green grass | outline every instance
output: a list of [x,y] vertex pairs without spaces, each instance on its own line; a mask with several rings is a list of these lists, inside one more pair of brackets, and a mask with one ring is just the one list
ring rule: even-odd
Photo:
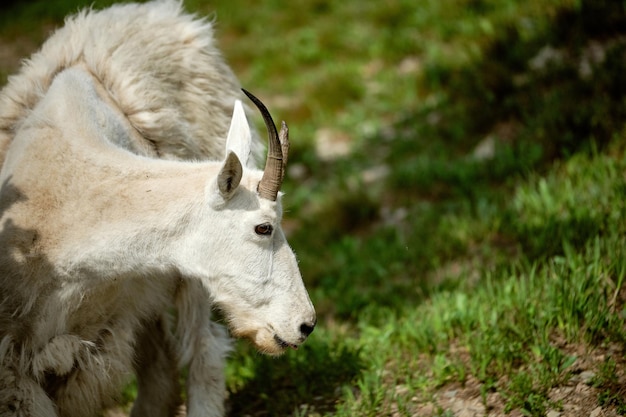
[[[626,5],[623,1],[473,0],[334,2],[321,0],[267,1],[253,7],[242,1],[188,2],[188,8],[217,18],[219,43],[245,86],[267,102],[276,117],[289,121],[293,145],[285,197],[290,237],[319,317],[319,325],[305,346],[278,359],[261,356],[245,343],[239,343],[227,369],[232,415],[353,416],[454,415],[445,393],[453,391],[477,400],[489,412],[540,416],[553,409],[569,415],[568,398],[555,400],[556,388],[587,386],[590,399],[582,416],[597,408],[626,415],[625,371],[626,179],[626,83],[622,80],[626,67]],[[0,38],[5,44],[26,35],[41,38],[46,32],[35,28],[59,23],[62,16],[85,3],[76,1],[20,4],[1,16]],[[316,153],[316,137],[322,129],[330,129],[351,143],[350,154],[326,161]],[[487,157],[476,157],[475,147],[490,142],[493,150]],[[589,58],[600,46],[602,59]],[[592,379],[580,381],[583,372],[592,372]],[[362,173],[383,172],[373,180]]]

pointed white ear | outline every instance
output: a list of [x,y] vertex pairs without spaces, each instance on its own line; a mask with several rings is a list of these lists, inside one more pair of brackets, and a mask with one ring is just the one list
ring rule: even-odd
[[250,155],[251,147],[251,131],[247,120],[245,114],[241,100],[236,100],[235,103],[230,127],[227,138],[225,154],[228,155],[229,151],[233,151],[237,156],[242,164],[246,167]]

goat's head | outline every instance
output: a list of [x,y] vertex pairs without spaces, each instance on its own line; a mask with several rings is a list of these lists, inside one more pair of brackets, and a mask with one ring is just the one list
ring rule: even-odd
[[213,262],[210,275],[212,282],[208,283],[215,304],[225,314],[233,335],[250,339],[261,352],[273,355],[281,354],[288,347],[297,348],[313,330],[316,320],[314,309],[304,286],[294,254],[288,245],[281,227],[282,213],[280,187],[283,179],[289,144],[287,125],[283,122],[279,135],[267,109],[257,98],[244,91],[262,113],[269,135],[268,155],[264,171],[246,168],[251,146],[251,132],[240,101],[236,101],[226,147],[226,156],[216,179],[208,185],[207,193],[211,208],[219,220],[212,223],[215,246],[207,249],[219,254],[219,262]]

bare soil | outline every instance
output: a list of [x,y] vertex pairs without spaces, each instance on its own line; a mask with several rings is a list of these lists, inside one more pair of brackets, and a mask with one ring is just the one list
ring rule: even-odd
[[[576,362],[568,369],[569,377],[564,384],[552,388],[548,394],[549,398],[555,405],[545,413],[547,417],[616,417],[620,415],[614,404],[600,405],[599,399],[608,387],[598,388],[593,385],[599,370],[609,357],[616,362],[615,380],[611,385],[612,392],[620,398],[626,399],[626,365],[624,348],[617,345],[591,349],[582,345],[563,344],[560,348],[568,355],[576,356]],[[506,400],[499,392],[487,392],[485,403],[481,395],[481,382],[470,375],[463,385],[457,382],[444,386],[435,393],[432,401],[416,404],[413,415],[423,417],[450,415],[457,417],[476,417],[481,416],[496,417],[500,416],[519,417],[525,416],[520,409],[515,409],[505,414]]]

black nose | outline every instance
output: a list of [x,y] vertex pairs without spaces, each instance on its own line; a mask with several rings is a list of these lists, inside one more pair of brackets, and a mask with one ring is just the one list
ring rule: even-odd
[[311,334],[312,330],[313,331],[316,324],[316,322],[312,322],[314,323],[302,323],[300,327],[300,332],[301,330],[302,335],[306,337]]

